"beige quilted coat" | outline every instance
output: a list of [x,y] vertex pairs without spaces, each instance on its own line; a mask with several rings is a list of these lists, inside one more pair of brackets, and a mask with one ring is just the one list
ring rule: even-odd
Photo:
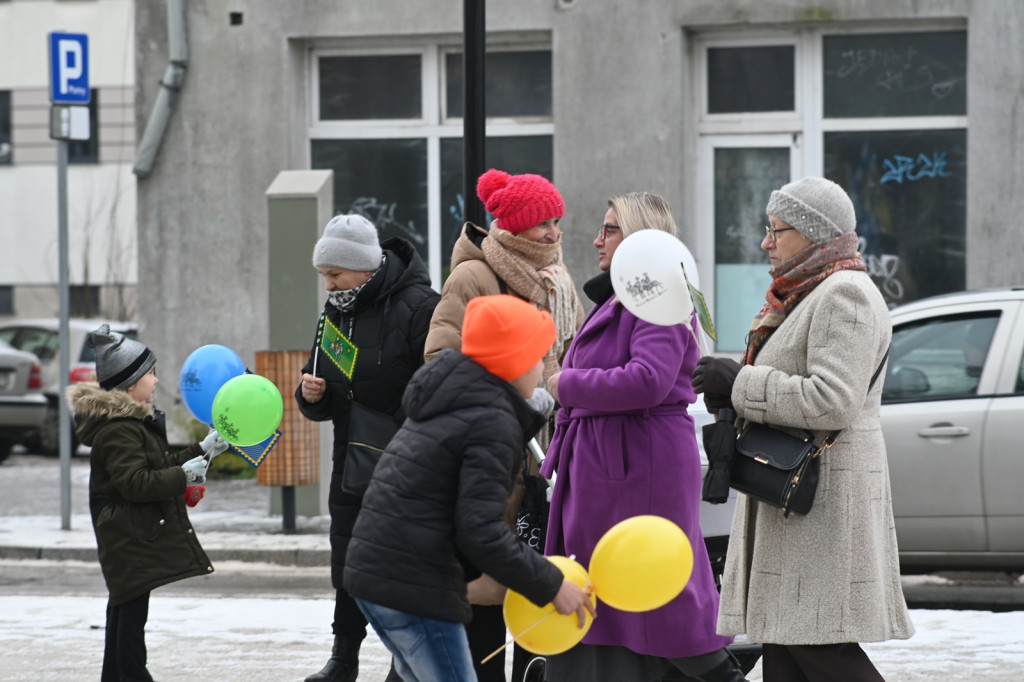
[[815,504],[808,515],[784,517],[781,511],[740,495],[734,515],[720,603],[718,634],[727,635],[745,634],[754,642],[809,645],[908,639],[914,632],[901,588],[885,446],[879,420],[882,374],[868,394],[870,379],[885,353],[892,335],[889,312],[875,285],[864,272],[844,271],[831,275],[800,303],[764,345],[753,365],[741,368],[731,394],[739,418],[814,431],[819,443],[831,430],[842,429],[836,444],[823,456]]

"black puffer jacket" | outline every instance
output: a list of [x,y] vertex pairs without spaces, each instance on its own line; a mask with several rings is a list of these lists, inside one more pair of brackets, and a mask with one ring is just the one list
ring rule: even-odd
[[514,536],[504,522],[505,507],[527,442],[544,422],[510,385],[458,351],[446,349],[418,371],[409,385],[402,404],[408,417],[381,458],[365,496],[347,553],[344,587],[352,596],[419,616],[452,622],[468,622],[472,615],[466,592],[465,571],[459,557],[540,605],[551,602],[564,579],[559,569]]
[[[328,302],[325,307],[329,318],[359,349],[352,382],[321,353],[317,363],[316,374],[326,380],[326,395],[317,403],[309,403],[301,396],[301,380],[294,394],[301,412],[312,421],[333,420],[333,469],[329,486],[328,505],[331,518],[330,536],[333,587],[340,588],[347,545],[362,499],[342,491],[341,484],[348,440],[351,396],[366,406],[395,416],[397,422],[402,421],[401,398],[406,386],[416,370],[423,364],[424,343],[432,314],[440,295],[432,289],[426,268],[412,245],[400,238],[392,238],[382,244],[386,259],[383,268],[373,276],[359,293],[353,311],[344,314]],[[313,352],[303,370],[304,374],[313,372]]]
[[136,402],[125,391],[107,391],[90,382],[71,385],[67,391],[68,402],[75,415],[77,435],[82,443],[92,448],[90,456],[90,502],[101,568],[110,596],[110,604],[116,606],[155,588],[181,579],[211,573],[214,569],[197,539],[189,519],[183,495],[187,488],[186,476],[180,465],[204,452],[198,443],[176,453],[169,451],[161,413],[155,412],[151,404]]
[[[350,391],[357,401],[376,410],[394,415],[400,421],[401,397],[410,378],[423,363],[424,343],[432,314],[440,295],[431,288],[429,275],[420,257],[410,243],[400,238],[392,238],[382,244],[386,259],[383,269],[374,276],[359,293],[354,310],[344,314],[328,302],[325,307],[329,319],[360,349],[352,381],[321,354],[317,362],[316,375],[326,379],[327,391],[323,399],[310,404],[301,396],[301,382],[294,393],[302,414],[312,421],[334,420],[334,461],[343,460],[348,440],[348,425],[350,405]],[[302,373],[312,373],[313,351],[303,369]]]

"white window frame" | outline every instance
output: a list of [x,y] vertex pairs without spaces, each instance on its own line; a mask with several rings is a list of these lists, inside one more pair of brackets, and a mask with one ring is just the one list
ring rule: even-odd
[[[715,147],[744,147],[775,146],[788,136],[791,150],[791,180],[806,175],[823,175],[824,137],[829,132],[947,129],[968,129],[968,116],[944,116],[824,118],[822,96],[823,70],[823,40],[825,36],[890,33],[904,33],[967,30],[967,23],[958,19],[907,23],[866,23],[855,26],[802,26],[790,29],[766,29],[739,32],[731,29],[712,29],[696,35],[693,41],[692,60],[694,92],[691,128],[696,141],[697,163],[691,186],[695,200],[696,223],[705,231],[694,254],[702,282],[711,282],[703,292],[711,310],[715,311],[714,270],[715,236],[713,155]],[[794,45],[794,108],[793,112],[708,113],[707,74],[709,48]]]
[[[440,290],[442,279],[441,189],[440,146],[443,138],[461,138],[463,134],[463,118],[446,118],[444,55],[461,51],[461,46],[452,41],[434,40],[420,45],[353,47],[311,46],[307,52],[308,106],[307,132],[305,150],[307,167],[311,161],[308,157],[311,141],[318,139],[425,139],[427,151],[427,212],[428,268],[433,286]],[[323,120],[319,118],[319,58],[337,56],[387,56],[418,54],[421,58],[421,117],[416,119]],[[553,117],[493,117],[486,120],[487,137],[502,137],[554,135]],[[487,52],[553,50],[550,42],[525,41],[489,46]]]

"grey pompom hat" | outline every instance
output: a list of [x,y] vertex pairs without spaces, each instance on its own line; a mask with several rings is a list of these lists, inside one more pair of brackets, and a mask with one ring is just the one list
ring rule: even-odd
[[125,390],[133,385],[147,373],[156,364],[156,357],[148,347],[141,342],[128,338],[117,332],[111,331],[108,324],[103,324],[86,336],[86,345],[96,350],[96,367],[97,377],[101,387],[107,390]]
[[856,218],[853,204],[846,192],[837,184],[822,177],[804,177],[772,192],[766,208],[767,213],[788,223],[812,242],[822,242],[856,230]]
[[362,272],[376,271],[382,263],[382,251],[375,226],[363,216],[354,214],[336,216],[329,221],[324,230],[323,235],[316,244],[313,255],[313,266],[318,267],[333,267]]

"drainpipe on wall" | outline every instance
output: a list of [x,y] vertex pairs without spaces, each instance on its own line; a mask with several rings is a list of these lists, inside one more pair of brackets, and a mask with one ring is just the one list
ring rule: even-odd
[[168,0],[167,5],[168,36],[169,42],[169,64],[160,83],[161,88],[150,116],[142,139],[139,145],[138,157],[132,170],[138,178],[145,178],[151,173],[178,94],[183,84],[187,68],[188,54],[185,0]]

